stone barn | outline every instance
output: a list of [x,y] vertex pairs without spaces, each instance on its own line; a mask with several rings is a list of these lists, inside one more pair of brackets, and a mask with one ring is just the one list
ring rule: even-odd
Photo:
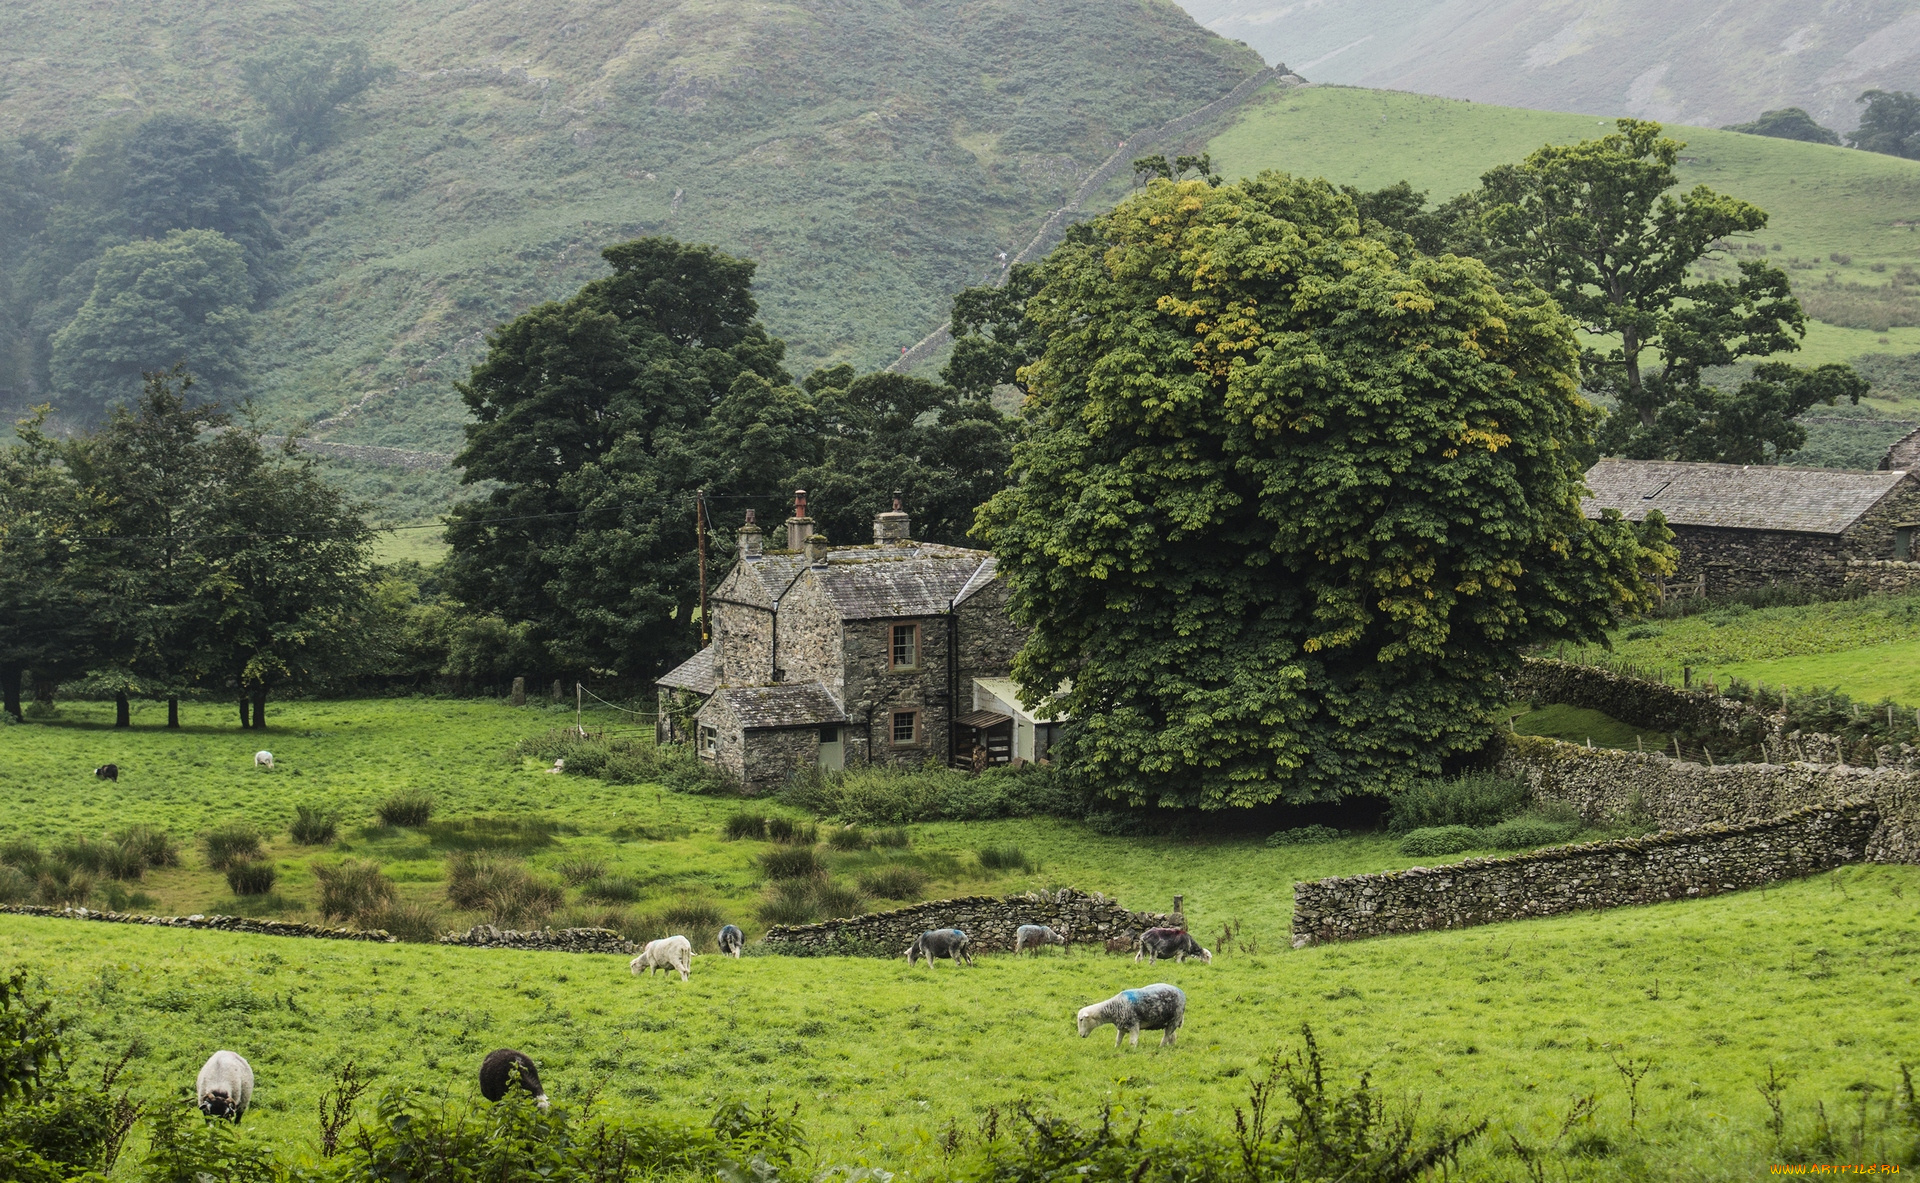
[[[1042,758],[1059,721],[1022,712],[1025,730],[1005,707],[1018,694],[1010,679],[1011,664],[1026,635],[1006,615],[1006,589],[988,552],[911,540],[909,516],[898,507],[877,516],[871,545],[832,546],[816,535],[801,492],[780,549],[767,549],[751,514],[738,534],[737,562],[710,597],[712,644],[659,680],[661,742],[693,739],[702,758],[757,792],[773,791],[801,766],[830,769],[872,764],[917,767],[932,759],[962,767]],[[990,742],[978,724],[1008,716],[1007,742]]]
[[1835,587],[1847,581],[1847,563],[1913,559],[1913,530],[1920,522],[1920,483],[1906,470],[1863,471],[1617,459],[1603,459],[1585,477],[1591,493],[1583,507],[1590,518],[1612,508],[1631,521],[1643,520],[1650,510],[1661,510],[1674,533],[1681,565],[1669,584],[1692,584],[1710,596],[1774,584],[1799,583]]

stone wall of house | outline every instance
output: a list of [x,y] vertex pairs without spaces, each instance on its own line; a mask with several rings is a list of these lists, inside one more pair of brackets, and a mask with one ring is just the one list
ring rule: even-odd
[[1862,585],[1869,593],[1897,595],[1920,591],[1920,562],[1889,560],[1882,561],[1850,560],[1845,565],[1845,583]]
[[463,933],[449,932],[440,937],[438,944],[455,946],[577,953],[623,954],[631,956],[639,950],[635,945],[611,930],[599,928],[548,929],[532,931],[503,930],[482,923]]
[[711,605],[713,616],[713,643],[715,647],[715,685],[764,685],[774,681],[773,662],[774,615],[771,611],[752,605],[715,600]]
[[[700,758],[737,782],[746,783],[745,746],[737,718],[727,700],[726,691],[722,689],[706,700],[695,717],[696,727],[696,750]],[[709,751],[700,732],[706,727],[714,730],[716,741],[715,751]]]
[[923,931],[956,927],[970,935],[972,952],[1011,952],[1016,929],[1023,924],[1042,924],[1071,934],[1072,944],[1099,944],[1114,937],[1163,925],[1184,926],[1184,918],[1177,914],[1130,911],[1101,895],[1062,889],[1056,892],[1033,892],[1007,897],[969,897],[924,903],[891,911],[809,925],[774,926],[763,939],[769,951],[795,955],[847,954],[898,957]]
[[976,677],[1006,677],[1010,675],[1013,661],[1031,631],[1014,623],[1008,613],[1008,587],[1005,580],[996,578],[959,604],[954,611],[958,615],[960,687],[963,700],[970,702],[970,681]]
[[779,682],[796,683],[818,682],[825,685],[837,696],[842,695],[844,667],[840,616],[809,572],[803,572],[780,603],[774,660]]
[[743,781],[749,792],[758,795],[775,793],[781,789],[797,769],[817,764],[819,754],[819,729],[815,726],[748,730],[743,737]]
[[221,915],[160,916],[93,910],[82,907],[57,907],[12,904],[0,906],[0,914],[8,914],[71,919],[123,924],[207,930],[287,937],[391,943],[397,940],[382,930],[363,931],[275,920],[263,920]]
[[1873,561],[1893,560],[1895,531],[1898,526],[1920,523],[1920,479],[1909,475],[1846,530],[1843,536],[1843,554],[1846,559]]
[[[912,768],[921,766],[930,756],[944,757],[948,723],[947,667],[949,650],[948,621],[944,614],[918,618],[847,620],[843,629],[845,704],[848,716],[865,724],[853,730],[863,745],[869,745],[859,758],[868,763]],[[919,624],[920,649],[918,666],[910,670],[890,670],[891,627],[908,623]],[[893,743],[890,728],[894,711],[917,711],[916,737],[911,744]],[[850,750],[849,764],[856,759]]]
[[1381,935],[1458,928],[1561,913],[1707,896],[1820,872],[1861,858],[1880,820],[1872,802],[1850,801],[1806,808],[1767,821],[1664,832],[1641,838],[1559,847],[1503,858],[1472,859],[1445,866],[1296,883],[1292,931],[1294,947]]
[[1839,586],[1844,578],[1845,544],[1840,536],[1684,525],[1672,526],[1679,557],[1675,578],[1685,581],[1705,574],[1707,595],[1718,596],[1775,584],[1810,583],[1823,586]]
[[1828,807],[1841,800],[1864,800],[1873,804],[1879,825],[1865,844],[1864,857],[1873,862],[1920,863],[1920,772],[1890,748],[1883,768],[1806,761],[1707,765],[1681,761],[1662,754],[1593,749],[1546,738],[1508,735],[1503,737],[1496,769],[1529,782],[1536,800],[1564,803],[1595,824],[1639,817],[1670,830],[1713,824],[1751,823],[1815,806]]

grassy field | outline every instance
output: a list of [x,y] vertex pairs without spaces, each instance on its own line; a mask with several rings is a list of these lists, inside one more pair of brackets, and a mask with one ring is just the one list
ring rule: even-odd
[[1645,728],[1636,728],[1595,710],[1556,703],[1542,705],[1538,710],[1530,709],[1523,703],[1511,708],[1513,730],[1519,734],[1542,736],[1599,747],[1659,751],[1672,741],[1670,734]]

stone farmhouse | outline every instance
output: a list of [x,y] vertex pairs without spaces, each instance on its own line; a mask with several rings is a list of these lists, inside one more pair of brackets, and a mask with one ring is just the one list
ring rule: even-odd
[[1673,530],[1680,556],[1678,573],[1668,581],[1712,595],[1782,582],[1840,586],[1863,564],[1914,560],[1914,529],[1920,525],[1920,480],[1904,469],[1865,471],[1615,459],[1602,459],[1585,476],[1591,495],[1583,504],[1589,518],[1610,507],[1634,522],[1659,509]]
[[695,741],[701,757],[756,792],[774,791],[798,769],[882,765],[918,767],[933,759],[963,767],[1046,758],[1059,720],[1036,717],[1021,705],[1009,672],[1026,633],[1007,617],[1007,591],[989,552],[913,541],[909,516],[898,507],[876,516],[873,544],[835,547],[816,534],[801,490],[781,550],[768,550],[750,511],[738,534],[737,562],[710,598],[712,643],[658,681],[660,742]]

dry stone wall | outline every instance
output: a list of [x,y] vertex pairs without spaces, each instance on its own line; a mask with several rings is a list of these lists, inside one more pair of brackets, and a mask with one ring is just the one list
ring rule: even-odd
[[576,953],[635,954],[637,947],[614,931],[602,928],[572,928],[560,930],[547,929],[530,931],[503,930],[483,923],[463,933],[448,932],[438,940],[441,945]]
[[17,905],[0,905],[0,914],[24,915],[175,928],[200,929],[261,935],[391,943],[397,939],[382,930],[362,931],[291,922],[216,915],[194,915],[183,917],[168,917],[93,910],[82,907],[57,908],[57,906]]
[[1682,689],[1593,666],[1552,659],[1527,658],[1509,686],[1513,698],[1565,704],[1599,711],[1633,726],[1692,735],[1717,733],[1752,742],[1773,728],[1772,718],[1744,703],[1701,690]]
[[769,951],[793,955],[852,955],[900,956],[919,934],[933,929],[958,928],[970,935],[972,952],[1011,952],[1016,929],[1023,924],[1041,924],[1070,934],[1073,944],[1099,944],[1115,937],[1162,925],[1184,926],[1184,917],[1174,913],[1133,912],[1099,894],[1063,889],[1056,892],[1033,892],[1007,897],[969,897],[925,903],[891,911],[809,925],[774,926],[763,939]]
[[1708,896],[1815,873],[1861,859],[1880,820],[1872,801],[1850,801],[1807,808],[1768,821],[1664,832],[1641,838],[1553,848],[1505,858],[1472,859],[1446,866],[1296,883],[1292,934],[1294,947],[1382,935],[1457,928],[1570,912]]
[[1909,594],[1920,590],[1920,562],[1893,560],[1876,561],[1864,560],[1849,560],[1845,568],[1846,583],[1863,585],[1871,594]]

